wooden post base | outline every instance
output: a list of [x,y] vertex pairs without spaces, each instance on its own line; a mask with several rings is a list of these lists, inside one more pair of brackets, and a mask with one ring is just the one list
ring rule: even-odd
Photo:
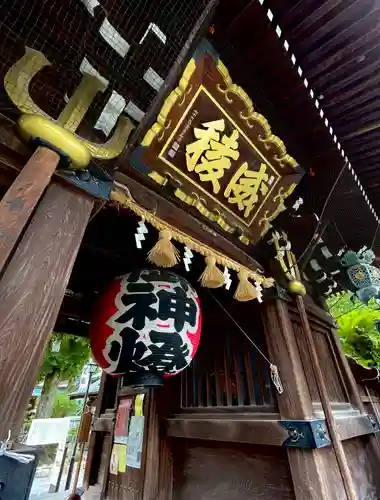
[[24,412],[33,389],[46,346],[55,323],[80,244],[93,207],[93,200],[84,193],[72,190],[70,186],[54,183],[48,187],[0,281],[0,440],[7,436],[9,430],[17,432],[21,425]]
[[[277,398],[281,417],[285,419],[309,419],[313,417],[313,408],[309,390],[303,369],[297,343],[288,314],[286,305],[282,300],[278,299],[275,304],[269,304],[265,306],[264,317],[264,323],[269,356],[272,363],[277,365],[284,388],[284,392]],[[331,498],[328,488],[328,482],[326,478],[325,466],[322,454],[324,449],[307,450],[297,449],[288,449],[287,452],[289,464],[295,488],[295,495],[297,500],[318,500]]]

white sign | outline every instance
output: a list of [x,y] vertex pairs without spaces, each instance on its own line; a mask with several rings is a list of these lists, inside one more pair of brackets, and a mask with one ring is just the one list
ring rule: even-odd
[[33,420],[27,437],[26,444],[32,446],[39,445],[56,444],[66,442],[70,427],[71,417],[66,418],[38,419]]

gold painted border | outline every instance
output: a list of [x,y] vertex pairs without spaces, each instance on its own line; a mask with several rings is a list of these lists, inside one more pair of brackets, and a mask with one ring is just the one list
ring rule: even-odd
[[[276,160],[282,168],[287,165],[294,169],[298,168],[298,162],[287,153],[286,148],[282,140],[278,137],[272,134],[271,128],[266,118],[262,115],[254,110],[253,102],[243,88],[233,83],[231,77],[227,68],[219,58],[216,67],[223,79],[226,87],[224,90],[218,86],[219,91],[223,94],[228,103],[232,102],[227,94],[232,93],[239,97],[244,104],[247,110],[247,114],[240,112],[240,117],[246,124],[248,128],[252,128],[252,121],[256,121],[263,129],[265,133],[265,137],[258,137],[267,148],[271,144],[277,146],[281,153],[281,156],[277,157]],[[143,146],[150,146],[157,135],[164,130],[168,116],[176,103],[187,91],[192,77],[196,69],[196,60],[191,58],[184,71],[177,88],[173,90],[165,101],[155,123],[148,131],[145,135],[141,144]]]
[[287,154],[286,148],[282,140],[273,134],[268,121],[263,115],[255,111],[253,105],[253,101],[244,90],[243,88],[233,83],[231,77],[227,68],[220,59],[218,59],[217,68],[225,83],[226,88],[222,89],[218,84],[218,89],[224,96],[227,102],[230,104],[231,100],[228,95],[230,93],[237,95],[242,101],[247,109],[247,114],[245,115],[240,111],[240,118],[245,121],[248,128],[253,128],[252,121],[259,123],[265,132],[265,137],[259,137],[259,139],[267,148],[269,143],[277,146],[281,153],[281,157],[275,157],[276,160],[282,168],[287,165],[294,169],[298,167],[298,163],[294,158]]
[[[157,157],[198,189],[202,191],[208,198],[213,200],[218,206],[220,206],[238,220],[245,226],[249,228],[252,224],[270,195],[280,180],[281,176],[278,172],[255,146],[247,136],[223,108],[220,104],[208,91],[203,85],[200,85],[177,125],[164,145],[158,156]],[[205,94],[216,106],[234,126],[244,138],[250,146],[273,171],[277,178],[272,184],[270,189],[252,218],[248,221],[242,218],[236,213],[205,189],[188,176],[181,170],[164,157],[163,156],[167,149],[169,144],[186,118],[189,112],[193,107],[194,103],[201,93],[204,92]]]
[[157,135],[161,133],[165,129],[166,121],[172,109],[179,99],[181,97],[186,93],[191,78],[196,69],[196,62],[194,58],[192,58],[187,65],[177,88],[171,92],[165,101],[163,106],[160,111],[157,120],[151,128],[145,135],[141,144],[143,146],[150,146]]

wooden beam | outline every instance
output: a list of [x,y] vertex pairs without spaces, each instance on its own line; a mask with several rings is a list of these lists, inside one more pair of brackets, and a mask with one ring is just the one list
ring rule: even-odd
[[[373,106],[372,110],[362,114],[349,121],[341,123],[335,125],[335,129],[341,138],[348,134],[354,133],[358,130],[364,129],[369,126],[379,121],[380,114],[380,110]],[[370,138],[368,138],[368,142],[370,142]],[[367,148],[369,145],[367,142]]]
[[347,140],[356,137],[361,136],[369,132],[380,129],[380,121],[376,121],[376,122],[366,126],[354,131],[354,132],[342,136],[342,140]]
[[58,314],[72,269],[93,205],[93,200],[83,193],[74,191],[67,186],[54,183],[48,189],[40,203],[0,281],[0,440],[6,437],[9,429],[16,431],[20,428],[25,410],[36,380],[45,349]]
[[[308,58],[308,63],[311,67],[307,72],[308,78],[313,81],[313,86],[320,88],[321,86],[326,84],[332,72],[340,71],[338,72],[340,73],[350,64],[354,63],[357,57],[367,52],[365,47],[367,44],[371,51],[375,47],[377,47],[376,43],[378,38],[378,33],[377,28],[371,30],[363,37],[353,39],[352,43],[348,42],[342,49],[334,52],[329,56],[318,59],[318,57],[314,57],[314,52],[312,52]],[[338,64],[341,60],[345,60],[342,64]],[[341,30],[338,34],[342,34]]]
[[219,251],[249,268],[253,270],[263,270],[262,266],[245,252],[226,237],[209,228],[210,221],[204,223],[190,214],[191,207],[181,208],[175,205],[170,199],[171,194],[162,187],[160,193],[155,193],[158,185],[145,176],[138,177],[140,182],[122,173],[116,173],[114,178],[128,188],[136,202],[149,210],[154,210],[155,214],[166,222],[173,225],[180,230]]
[[167,426],[168,436],[191,439],[197,439],[241,443],[248,443],[262,445],[282,446],[284,442],[288,437],[287,431],[279,424],[280,420],[250,420],[244,415],[235,414],[233,418],[226,418],[220,419],[215,416],[212,418],[198,418],[194,419],[188,418],[184,418],[180,415],[166,420]]
[[360,104],[352,110],[351,111],[347,111],[340,116],[335,118],[334,122],[340,131],[343,126],[344,126],[351,121],[354,121],[361,118],[366,119],[368,118],[368,114],[374,111],[377,112],[379,111],[380,99],[376,98],[374,99],[370,99],[364,103]]
[[[362,10],[361,0],[357,0],[353,4],[349,5],[343,12],[336,15],[328,22],[323,24],[318,31],[315,31],[311,37],[305,37],[305,43],[301,45],[303,51],[307,51],[311,43],[315,43],[316,40],[324,34],[331,32],[331,26],[341,22],[344,17],[354,16],[355,21],[351,23],[345,28],[336,31],[336,35],[326,41],[308,55],[308,63],[311,67],[315,66],[315,61],[323,61],[326,54],[331,53],[333,47],[341,44],[343,40],[349,40],[349,38],[354,33],[358,33],[361,27],[364,31],[368,22],[368,17],[376,15],[376,13],[379,9],[379,7],[374,7],[369,13],[364,13]],[[309,17],[313,18],[313,14]],[[340,50],[335,51],[340,53]],[[347,52],[344,53],[346,56]]]
[[2,272],[7,261],[24,228],[44,191],[49,183],[52,176],[59,162],[60,158],[57,153],[46,148],[39,147],[27,163],[0,202],[0,273]]
[[[256,418],[253,413],[239,413],[235,412],[221,418],[221,415],[210,414],[201,416],[187,415],[180,414],[166,419],[167,432],[170,437],[210,440],[226,442],[247,443],[259,445],[283,446],[285,441],[289,436],[287,431],[281,425],[281,418]],[[342,441],[375,433],[367,414],[352,416],[341,416],[336,419],[338,436]]]
[[374,430],[371,422],[366,414],[362,414],[355,417],[348,417],[336,418],[336,426],[338,435],[340,440],[342,441],[365,435],[373,434]]
[[358,97],[366,95],[367,90],[372,87],[377,86],[380,80],[380,74],[374,74],[373,76],[365,80],[347,91],[343,91],[339,92],[334,96],[326,100],[326,104],[323,105],[326,110],[330,107],[335,106],[338,104],[343,103],[343,105],[348,101],[354,102]]
[[[342,1],[340,0],[331,0],[324,2],[320,5],[315,8],[313,8],[312,15],[304,15],[301,21],[292,32],[292,36],[295,38],[301,37],[304,38],[302,35],[305,31],[308,32],[311,28],[313,33],[313,37],[305,37],[305,40],[310,42],[311,44],[314,40],[314,34],[316,39],[319,35],[319,33],[315,28],[315,26],[318,22],[322,18],[326,19],[326,17],[331,11],[335,7]],[[320,30],[324,30],[323,29],[326,24],[330,27],[327,29],[331,29],[331,25],[333,26],[340,21],[340,16],[336,16],[332,17],[330,15],[330,20],[321,24]]]

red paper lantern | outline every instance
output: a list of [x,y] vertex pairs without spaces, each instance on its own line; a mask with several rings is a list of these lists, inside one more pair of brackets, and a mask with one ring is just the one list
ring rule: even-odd
[[199,298],[193,287],[183,278],[171,272],[145,269],[132,272],[113,281],[99,300],[90,328],[90,339],[93,356],[101,368],[112,375],[149,373],[160,377],[174,375],[186,368],[194,357],[199,344],[201,331],[201,311]]

